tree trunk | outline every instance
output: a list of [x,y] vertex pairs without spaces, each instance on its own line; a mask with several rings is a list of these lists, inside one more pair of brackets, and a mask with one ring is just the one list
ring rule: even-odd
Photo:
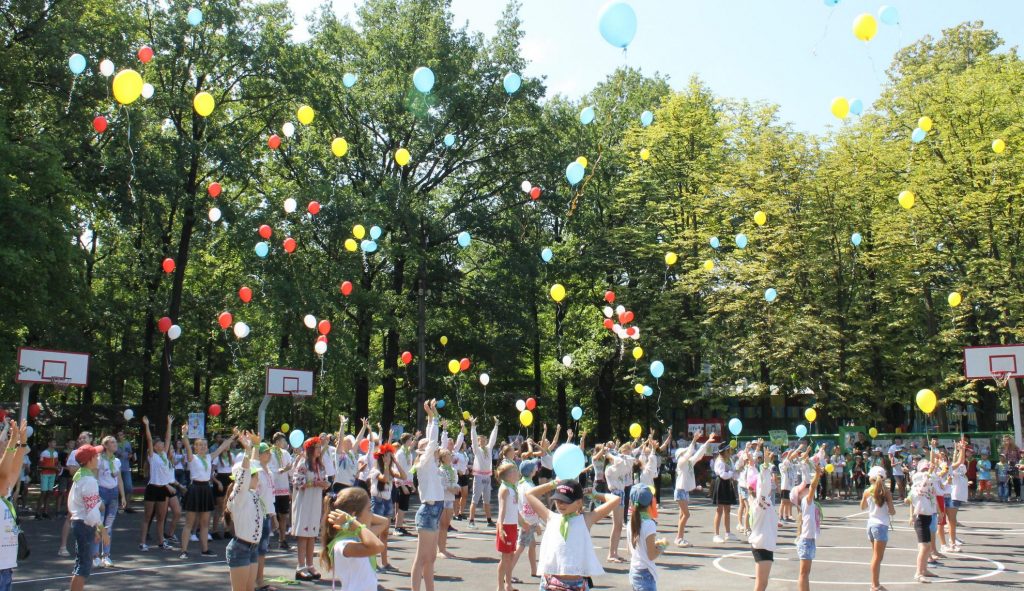
[[[381,422],[385,429],[389,429],[394,420],[397,384],[398,361],[400,342],[400,334],[396,324],[397,320],[392,310],[392,321],[387,331],[384,345],[383,362],[384,376],[382,384],[383,388],[382,411]],[[403,257],[396,257],[394,264],[392,288],[396,295],[401,296],[404,289],[404,261]]]

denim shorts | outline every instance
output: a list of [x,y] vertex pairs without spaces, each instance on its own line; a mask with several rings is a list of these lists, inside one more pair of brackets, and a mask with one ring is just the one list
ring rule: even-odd
[[955,500],[950,500],[948,501],[947,502],[947,508],[959,509],[964,503],[963,501]]
[[443,502],[435,502],[430,504],[426,503],[421,504],[416,513],[415,523],[418,530],[429,531],[434,532],[438,531],[440,518],[443,510]]
[[674,494],[674,500],[679,501],[689,501],[690,497],[689,492],[685,490],[681,489],[675,489]]
[[519,548],[528,547],[535,542],[535,527],[527,525],[528,526],[519,530],[518,543]]
[[749,489],[742,487],[737,487],[738,493],[738,498],[742,500],[746,500],[750,498]]
[[226,547],[226,557],[229,568],[247,567],[258,563],[258,553],[259,543],[252,544],[247,542],[240,541],[236,538],[233,538]]
[[393,514],[393,503],[390,499],[386,499],[375,497],[371,497],[371,510],[374,515],[386,517],[391,517]]
[[933,534],[937,532],[939,519],[939,514],[932,514],[931,517],[929,528]]
[[454,509],[454,501],[445,500],[444,503],[444,507],[442,507],[446,510],[450,509]]
[[265,516],[263,523],[262,535],[258,547],[258,556],[265,556],[268,554],[269,548],[271,529],[270,516]]
[[90,527],[80,520],[71,520],[72,532],[76,545],[76,550],[77,554],[73,571],[73,576],[90,577],[92,565],[96,550],[95,535],[96,537],[96,527]]
[[629,575],[632,591],[657,591],[657,583],[652,573],[645,569],[635,570],[631,569]]
[[867,531],[869,542],[888,542],[889,538],[889,527],[881,524],[869,525]]
[[798,539],[796,545],[798,558],[801,560],[813,560],[816,555],[816,539]]

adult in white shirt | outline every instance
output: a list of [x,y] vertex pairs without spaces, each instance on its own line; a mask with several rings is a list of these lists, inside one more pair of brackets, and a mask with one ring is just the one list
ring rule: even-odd
[[483,504],[484,512],[489,528],[494,526],[491,516],[490,500],[492,491],[492,472],[494,447],[497,441],[499,423],[498,418],[494,416],[494,426],[489,438],[477,434],[475,417],[470,417],[471,440],[473,448],[473,459],[472,472],[474,478],[472,496],[469,511],[469,524],[471,528],[475,528],[475,512],[478,502]]
[[[213,457],[221,454],[231,446],[234,436],[222,442],[212,456],[209,452],[207,439],[199,437],[190,443],[188,439],[188,425],[182,425],[180,433],[186,455],[191,481],[185,495],[184,508],[186,517],[181,539],[181,551],[179,558],[188,559],[189,541],[199,541],[202,557],[211,557],[216,555],[208,549],[210,514],[214,509],[215,503],[212,485]],[[199,537],[195,539],[190,538],[197,524],[199,528]]]
[[278,533],[279,548],[285,550],[290,549],[287,539],[291,508],[291,491],[289,474],[293,466],[293,458],[288,448],[287,436],[282,432],[277,432],[273,435],[268,468],[271,478],[271,485],[274,498],[273,503],[274,515],[272,519]]
[[632,447],[630,443],[624,443],[615,454],[609,452],[605,469],[605,475],[610,494],[616,496],[619,500],[619,505],[612,510],[613,519],[612,530],[610,534],[607,561],[615,563],[621,563],[625,561],[620,557],[618,548],[625,518],[625,507],[632,485],[632,473],[636,461],[632,455]]
[[750,492],[751,522],[749,540],[756,566],[755,577],[755,591],[765,591],[773,563],[777,542],[777,529],[778,519],[774,504],[775,480],[772,472],[773,460],[772,452],[764,448],[763,440],[758,439],[755,458],[763,452],[765,461],[754,467],[758,474],[755,486]]
[[709,446],[715,442],[715,436],[713,432],[698,449],[698,440],[704,435],[702,430],[695,434],[689,446],[684,449],[678,449],[676,453],[676,477],[674,491],[674,498],[678,503],[680,514],[677,526],[677,533],[675,541],[676,546],[683,547],[690,547],[691,543],[685,539],[685,528],[691,514],[688,506],[690,494],[696,487],[694,467],[705,455]]
[[118,447],[116,438],[112,436],[106,436],[102,441],[103,452],[100,457],[97,473],[98,490],[103,506],[103,523],[108,533],[108,540],[100,547],[99,565],[105,568],[114,568],[110,557],[111,548],[109,539],[113,531],[113,525],[119,509],[124,509],[127,505],[125,493],[121,477],[121,462],[115,455]]
[[144,518],[142,523],[139,550],[145,552],[149,550],[148,537],[151,520],[155,517],[156,521],[155,525],[160,549],[167,550],[173,549],[169,541],[163,538],[163,530],[166,518],[168,497],[175,492],[170,483],[174,482],[173,468],[168,455],[167,443],[171,437],[172,417],[168,416],[166,430],[164,439],[152,438],[148,417],[143,417],[144,432],[148,454],[149,478],[144,497]]
[[957,538],[957,516],[959,508],[968,501],[969,485],[967,476],[966,453],[968,442],[962,440],[956,443],[956,449],[953,463],[950,468],[952,482],[950,503],[946,508],[946,518],[949,529],[949,551],[954,553],[961,552],[961,546]]
[[424,409],[427,416],[426,438],[419,441],[418,447],[419,455],[415,464],[419,482],[419,493],[421,504],[416,514],[417,538],[417,548],[413,566],[411,570],[411,583],[412,591],[420,591],[421,583],[425,586],[426,591],[434,591],[434,566],[437,554],[439,525],[444,506],[444,489],[438,458],[439,446],[438,442],[439,434],[437,400],[424,401]]
[[[713,470],[716,477],[712,497],[712,501],[716,508],[714,523],[715,535],[713,539],[715,543],[724,543],[727,539],[734,541],[739,540],[731,532],[730,524],[731,512],[731,507],[737,503],[735,484],[736,473],[732,464],[731,449],[727,444],[719,452],[718,456],[713,465]],[[726,536],[722,537],[720,533],[723,517],[725,528]]]

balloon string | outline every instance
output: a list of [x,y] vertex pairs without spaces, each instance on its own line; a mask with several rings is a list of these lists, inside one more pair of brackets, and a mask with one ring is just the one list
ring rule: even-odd
[[124,113],[127,124],[126,123],[126,130],[127,134],[126,141],[129,157],[130,174],[127,182],[127,186],[131,202],[135,204],[135,197],[132,185],[136,172],[134,160],[134,152],[131,145],[131,124],[130,113],[126,107],[122,105],[120,110]]
[[825,27],[822,35],[817,41],[812,48],[811,51],[812,56],[817,57],[817,52],[818,48],[821,43],[827,36],[830,25],[830,23],[835,12],[834,6],[829,12],[829,14],[825,24]]
[[664,425],[664,421],[661,416],[661,405],[660,403],[661,399],[662,391],[660,387],[660,379],[655,378],[656,382],[657,393],[656,406],[656,417],[659,422],[659,424]]
[[72,100],[73,94],[77,81],[77,76],[74,76],[72,80],[72,84],[70,88],[66,105],[65,110],[65,116],[69,113]]
[[883,82],[880,77],[873,58],[868,47],[868,45],[865,41],[864,46],[864,51],[866,55],[871,66],[872,72],[875,78],[879,85],[883,85]]

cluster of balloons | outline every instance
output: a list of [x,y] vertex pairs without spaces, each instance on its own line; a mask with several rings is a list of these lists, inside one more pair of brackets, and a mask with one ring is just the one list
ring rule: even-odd
[[[636,326],[627,326],[635,320],[635,314],[621,305],[617,306],[614,310],[608,305],[603,308],[603,313],[605,317],[603,321],[603,326],[621,339],[626,339],[639,340],[640,336],[640,329]],[[605,301],[610,304],[615,302],[615,294],[611,291],[606,291],[605,296]],[[635,359],[640,359],[644,353],[641,347],[634,347],[633,354]],[[613,315],[617,318],[618,322],[613,319]]]
[[463,372],[468,371],[471,365],[470,359],[466,358],[462,358],[461,360],[457,360],[453,359],[449,361],[447,366],[449,371],[452,375],[457,375],[460,371]]

